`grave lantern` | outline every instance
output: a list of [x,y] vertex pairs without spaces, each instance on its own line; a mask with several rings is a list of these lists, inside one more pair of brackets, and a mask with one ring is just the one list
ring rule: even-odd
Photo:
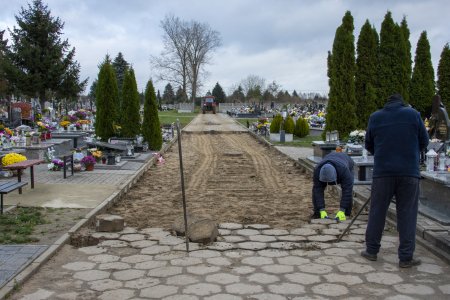
[[435,149],[430,149],[426,154],[426,170],[429,172],[431,172],[435,170],[435,166],[437,163],[437,153],[433,150]]

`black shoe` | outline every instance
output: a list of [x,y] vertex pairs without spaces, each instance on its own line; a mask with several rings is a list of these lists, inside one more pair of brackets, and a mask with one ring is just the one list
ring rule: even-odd
[[402,268],[409,268],[415,266],[417,266],[421,264],[421,260],[419,259],[414,259],[414,258],[408,261],[399,261],[399,267]]
[[318,212],[313,212],[313,214],[309,217],[312,219],[320,219],[320,213]]
[[372,254],[368,253],[365,249],[364,251],[361,251],[361,256],[371,261],[375,261],[377,260],[377,256],[376,254]]

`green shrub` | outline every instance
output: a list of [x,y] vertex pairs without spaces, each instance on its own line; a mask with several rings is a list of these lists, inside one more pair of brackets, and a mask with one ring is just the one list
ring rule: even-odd
[[301,138],[306,137],[309,133],[309,125],[306,119],[299,117],[296,122],[294,134],[298,137]]
[[280,127],[283,119],[281,115],[279,114],[277,114],[273,119],[270,126],[270,133],[279,133],[280,131]]
[[295,124],[293,118],[289,115],[284,122],[284,129],[286,134],[293,134],[295,129]]

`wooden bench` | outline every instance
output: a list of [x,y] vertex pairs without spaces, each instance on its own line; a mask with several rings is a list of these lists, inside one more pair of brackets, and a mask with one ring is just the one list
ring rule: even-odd
[[8,193],[17,189],[21,189],[21,188],[29,183],[25,182],[20,182],[8,181],[6,182],[0,182],[0,195],[1,199],[0,210],[0,214],[3,214],[3,195]]
[[[34,165],[37,165],[43,163],[44,161],[39,159],[35,159],[33,160],[27,160],[9,165],[3,167],[3,169],[13,170],[17,170],[18,172],[18,182],[21,182],[21,175],[23,170],[29,167],[30,167],[30,174],[31,180],[30,178],[31,184],[31,189],[34,189]],[[22,189],[20,186],[19,190],[19,194],[22,194]]]

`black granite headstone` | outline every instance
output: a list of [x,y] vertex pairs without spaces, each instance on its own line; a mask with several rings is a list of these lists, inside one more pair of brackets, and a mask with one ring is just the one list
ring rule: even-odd
[[431,129],[430,133],[430,137],[438,139],[442,141],[450,141],[450,121],[446,110],[443,104],[439,95],[433,96],[432,110],[432,114],[430,120]]

